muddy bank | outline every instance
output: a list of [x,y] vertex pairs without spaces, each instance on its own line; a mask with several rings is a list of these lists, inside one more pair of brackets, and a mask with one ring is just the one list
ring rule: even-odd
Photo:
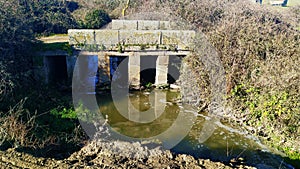
[[63,160],[57,160],[49,158],[39,158],[22,152],[18,152],[14,149],[9,149],[5,151],[0,151],[0,164],[1,168],[146,168],[218,168],[254,168],[252,167],[243,165],[243,159],[233,159],[231,163],[226,164],[219,162],[215,162],[208,160],[200,159],[196,159],[191,156],[182,154],[176,155],[169,151],[163,150],[158,146],[152,145],[148,143],[131,143],[118,141],[108,142],[92,141],[79,151],[74,153],[69,157]]

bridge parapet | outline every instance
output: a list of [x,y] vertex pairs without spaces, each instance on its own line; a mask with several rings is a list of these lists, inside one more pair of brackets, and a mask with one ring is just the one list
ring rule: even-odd
[[112,20],[112,29],[115,30],[172,30],[172,22],[168,21],[162,21],[144,20]]
[[94,51],[125,51],[148,50],[146,49],[155,50],[180,50],[184,51],[189,50],[195,36],[195,31],[189,30],[169,30],[171,27],[171,23],[167,21],[151,21],[129,20],[112,20],[112,29],[72,29],[68,30],[69,39],[69,43],[80,49],[89,46],[90,49]]

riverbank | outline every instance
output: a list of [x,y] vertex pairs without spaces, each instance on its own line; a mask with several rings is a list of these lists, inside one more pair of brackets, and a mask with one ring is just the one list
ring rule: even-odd
[[[209,168],[213,169],[218,168],[242,168],[251,169],[255,167],[243,165],[243,159],[233,159],[232,162],[225,164],[220,162],[216,162],[206,159],[196,159],[189,155],[182,154],[176,155],[169,151],[163,150],[158,146],[150,149],[140,143],[132,143],[116,141],[117,142],[100,142],[92,141],[79,151],[74,153],[68,158],[61,160],[50,158],[35,157],[29,154],[22,152],[20,152],[16,149],[9,149],[5,151],[0,151],[0,167],[11,168],[146,168]],[[123,147],[125,151],[119,151]]]
[[[150,12],[163,11],[186,21],[207,36],[208,40],[218,53],[225,70],[227,84],[223,86],[226,90],[226,98],[228,118],[232,118],[237,123],[244,126],[248,132],[261,138],[270,146],[287,153],[289,160],[300,163],[300,151],[299,138],[300,134],[299,77],[299,22],[297,12],[300,8],[295,8],[293,12],[283,16],[260,5],[243,2],[234,3],[217,0],[215,4],[208,0],[199,2],[181,1],[177,3],[157,1],[148,1],[142,5],[145,9],[140,10],[140,17],[156,18]],[[31,57],[27,57],[24,53],[30,45],[33,35],[28,28],[31,22],[17,29],[20,34],[13,37],[7,35],[16,34],[15,30],[10,33],[2,32],[3,37],[10,37],[4,40],[4,49],[10,45],[11,54],[18,53],[12,60],[9,52],[5,52],[7,59],[6,64],[0,64],[2,80],[1,94],[0,98],[1,102],[0,139],[3,144],[13,147],[39,146],[43,147],[52,144],[79,144],[86,138],[76,119],[76,113],[73,109],[71,94],[68,98],[60,97],[66,93],[55,94],[47,88],[41,87],[34,88],[34,84],[40,83],[33,80],[31,70]],[[197,165],[209,168],[235,167],[228,162],[219,166],[214,164],[208,166],[202,165],[203,161],[196,159],[189,161],[189,155],[175,155],[165,157],[157,155],[145,158],[131,159],[125,156],[121,156],[112,153],[110,148],[95,149],[90,143],[86,149],[94,149],[86,152],[85,148],[62,160],[58,160],[47,157],[43,158],[36,158],[17,149],[11,149],[1,152],[1,167],[5,168],[12,167],[52,168],[81,167],[87,166],[98,167],[112,166],[116,168],[130,167],[135,168],[141,166],[145,168],[149,167],[160,168],[159,163],[173,167],[192,168]],[[214,106],[211,96],[211,78],[202,63],[211,53],[198,52],[195,56],[190,58],[190,71],[182,76],[195,75],[184,81],[191,83],[186,87],[191,89],[189,100],[199,104],[200,109]],[[3,25],[18,25],[14,21],[23,20],[28,16],[16,17],[20,14],[8,16]],[[131,7],[132,13],[137,12],[138,5]],[[18,37],[27,37],[28,44],[22,39]],[[15,50],[14,46],[20,46],[19,50]],[[164,20],[172,20],[172,17],[168,17]],[[15,86],[19,86],[20,90],[16,90]],[[63,37],[60,41],[67,41]],[[46,41],[52,42],[53,38]],[[199,49],[204,48],[200,44]],[[163,16],[159,14],[162,20]]]
[[[247,131],[263,140],[263,143],[286,154],[286,161],[299,168],[300,156],[299,154],[300,150],[299,139],[300,127],[299,119],[300,115],[299,96],[299,52],[300,46],[298,26],[299,22],[296,17],[300,7],[290,8],[289,12],[284,15],[267,6],[262,6],[241,1],[233,4],[229,3],[223,3],[217,4],[212,8],[210,3],[205,3],[198,6],[195,4],[191,5],[187,2],[177,5],[173,9],[177,12],[172,12],[185,19],[196,27],[205,34],[206,39],[199,37],[203,42],[196,43],[196,49],[206,49],[185,58],[188,70],[181,73],[182,78],[183,88],[188,90],[183,93],[184,102],[194,101],[197,107],[201,107],[209,102],[208,108],[220,110],[217,106],[221,106],[223,109],[217,113],[225,114],[234,121],[244,127]],[[198,18],[212,17],[214,18],[211,22],[205,23],[201,22]],[[210,57],[216,55],[220,58],[218,64]],[[217,84],[214,79],[227,79]],[[222,101],[219,105],[215,103],[215,100]],[[208,41],[209,45],[203,47]],[[223,77],[216,77],[216,75],[222,75]],[[211,70],[213,66],[216,70]],[[214,97],[219,94],[219,98]]]

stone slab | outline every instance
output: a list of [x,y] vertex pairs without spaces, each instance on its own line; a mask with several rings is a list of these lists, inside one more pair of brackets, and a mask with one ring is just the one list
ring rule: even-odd
[[[156,75],[155,81],[155,85],[162,85],[167,84],[167,74],[158,74],[160,75]],[[157,71],[156,73],[158,73]]]
[[99,81],[100,84],[105,84],[110,82],[110,78],[109,63],[109,56],[107,56],[107,55],[103,53],[99,53],[98,56],[98,61]]
[[136,53],[132,53],[129,55],[128,72],[128,79],[131,86],[139,86],[140,84],[140,55]]
[[169,21],[159,21],[159,29],[162,30],[171,30],[172,29],[171,26],[171,22]]
[[120,42],[122,42],[126,44],[159,44],[160,42],[161,32],[159,31],[151,30],[153,31],[141,30],[137,30],[133,31],[127,30],[120,30],[119,33]]
[[167,55],[161,55],[157,57],[157,65],[168,65],[169,63],[169,56]]
[[119,43],[119,39],[118,30],[95,30],[95,40],[96,44],[101,45],[105,45],[103,46],[109,47],[113,45],[117,45]]
[[156,72],[155,83],[156,85],[167,84],[168,65],[169,60],[169,56],[167,55],[161,55],[157,57],[156,66]]
[[70,45],[87,44],[93,44],[95,43],[94,36],[95,31],[90,29],[69,29],[68,31],[69,39],[69,43]]
[[136,54],[138,53],[133,53],[132,55],[132,52],[129,56],[129,64],[132,65],[136,65],[140,66],[140,55]]
[[195,31],[191,31],[175,30],[162,30],[162,44],[167,45],[178,45],[179,49],[184,49],[190,46],[193,42],[194,36],[195,38]]
[[138,28],[138,21],[136,20],[112,20],[112,29],[115,30],[137,30]]
[[159,21],[143,20],[139,20],[138,23],[138,30],[158,30],[160,25],[160,22]]
[[140,75],[139,71],[140,71],[139,67],[135,66],[131,66],[131,68],[129,70],[129,84],[132,86],[136,86],[140,85]]
[[111,28],[114,30],[171,30],[172,24],[170,21],[163,21],[145,20],[112,20]]

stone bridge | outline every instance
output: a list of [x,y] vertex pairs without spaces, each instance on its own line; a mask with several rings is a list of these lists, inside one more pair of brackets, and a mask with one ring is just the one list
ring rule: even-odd
[[[195,32],[191,30],[172,30],[173,23],[168,21],[133,20],[132,20],[114,20],[104,29],[72,29],[68,30],[69,44],[79,51],[78,55],[84,56],[97,57],[98,61],[98,74],[100,83],[109,83],[111,80],[117,66],[121,61],[125,61],[128,66],[128,80],[131,86],[138,86],[146,81],[140,77],[144,77],[149,80],[150,76],[156,76],[151,78],[155,85],[162,85],[168,83],[168,72],[172,71],[172,62],[179,63],[178,58],[188,55],[191,44],[195,35]],[[148,69],[152,69],[152,73],[150,72],[146,73],[140,70],[145,70]]]
[[[136,86],[144,85],[150,82],[156,85],[162,85],[175,82],[179,76],[180,59],[189,54],[191,44],[196,32],[189,30],[172,30],[174,26],[172,22],[166,21],[134,20],[113,20],[103,29],[72,29],[68,30],[68,35],[69,43],[72,47],[74,51],[72,55],[65,51],[48,51],[41,54],[43,59],[42,63],[43,67],[39,68],[43,73],[38,76],[45,77],[46,84],[52,81],[59,82],[64,81],[64,79],[71,79],[74,73],[81,76],[81,79],[95,79],[95,76],[85,78],[83,74],[92,74],[87,72],[87,67],[98,67],[96,78],[101,85],[110,84],[120,63],[124,63],[125,67],[120,74],[126,75],[127,85]],[[80,65],[78,71],[73,72],[75,65],[77,59],[83,59],[86,65]],[[174,73],[170,77],[170,72]]]

